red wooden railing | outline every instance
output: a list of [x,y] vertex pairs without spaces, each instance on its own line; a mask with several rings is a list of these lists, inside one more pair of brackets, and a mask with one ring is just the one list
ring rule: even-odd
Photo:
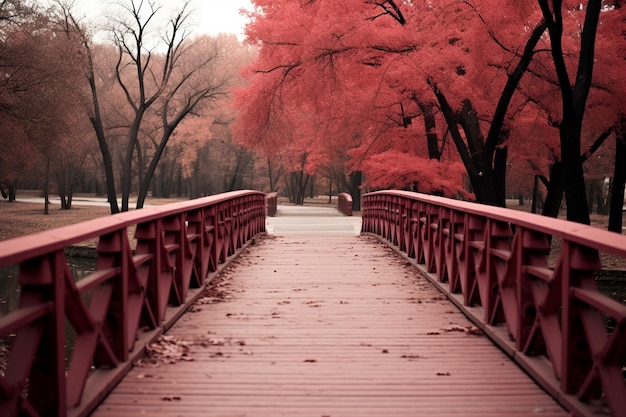
[[[0,319],[0,340],[8,344],[9,354],[5,371],[0,378],[0,416],[6,417],[19,415],[46,416],[86,415],[125,374],[147,345],[168,328],[201,293],[200,289],[211,272],[216,270],[257,234],[265,231],[265,194],[253,191],[240,191],[195,200],[128,212],[18,238],[0,242],[0,267],[19,264],[20,299],[18,308]],[[91,238],[98,238],[96,270],[76,283],[67,264],[64,249]],[[76,334],[70,357],[66,358],[66,321]],[[129,238],[130,229],[134,227],[134,239]]]
[[597,289],[596,274],[603,269],[601,260],[606,256],[626,259],[626,237],[593,227],[506,209],[400,191],[367,193],[363,198],[362,231],[378,235],[401,251],[415,264],[490,337],[494,340],[524,368],[550,393],[574,414],[587,415],[598,412],[615,416],[626,416],[626,306],[602,293]]

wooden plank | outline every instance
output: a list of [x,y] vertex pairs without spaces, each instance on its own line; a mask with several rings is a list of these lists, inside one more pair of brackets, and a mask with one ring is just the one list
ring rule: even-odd
[[374,239],[365,237],[294,236],[262,239],[223,274],[219,298],[204,298],[167,333],[175,346],[184,346],[186,356],[172,359],[172,365],[153,357],[155,363],[135,368],[94,413],[93,417],[110,417],[141,414],[165,416],[381,416],[451,415],[478,416],[566,416],[566,412],[469,322],[453,305],[411,267]]

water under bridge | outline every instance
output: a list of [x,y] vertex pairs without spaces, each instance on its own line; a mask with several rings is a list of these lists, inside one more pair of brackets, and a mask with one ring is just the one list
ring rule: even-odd
[[[0,383],[0,416],[122,416],[142,414],[164,416],[287,416],[550,415],[626,415],[624,371],[626,360],[626,306],[597,289],[598,278],[606,269],[607,259],[626,257],[626,237],[590,227],[498,208],[404,192],[381,192],[364,195],[362,216],[347,216],[332,208],[280,206],[261,193],[244,191],[125,213],[0,243],[0,265],[19,264],[20,306],[0,319],[0,336],[8,353]],[[96,246],[96,270],[76,282],[66,264],[68,249],[81,242]],[[268,202],[273,216],[266,216]]]

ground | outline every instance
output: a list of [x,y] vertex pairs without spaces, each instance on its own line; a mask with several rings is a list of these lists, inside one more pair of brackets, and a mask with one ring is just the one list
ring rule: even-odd
[[49,215],[43,215],[44,209],[42,204],[33,203],[17,202],[10,203],[6,202],[0,202],[0,240],[4,240],[45,230],[59,227],[70,224],[84,221],[110,214],[110,210],[108,207],[94,206],[76,206],[70,210],[61,210],[58,205],[50,206]]
[[[91,206],[74,204],[71,210],[62,210],[58,204],[51,204],[49,207],[49,214],[44,216],[44,207],[43,203],[20,202],[9,202],[0,199],[0,240],[4,240],[45,230],[51,229],[100,217],[110,215],[110,210],[109,206]],[[146,204],[159,205],[179,201],[179,199],[148,199]]]

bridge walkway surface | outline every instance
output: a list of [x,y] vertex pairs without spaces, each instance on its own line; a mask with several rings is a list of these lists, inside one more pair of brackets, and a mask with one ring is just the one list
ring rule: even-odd
[[267,220],[268,235],[259,239],[212,282],[206,294],[159,341],[93,413],[94,417],[141,415],[164,416],[390,416],[453,415],[474,416],[565,416],[566,412],[423,277],[413,267],[374,237],[359,235],[360,218],[339,215],[334,209],[279,206],[278,216]]

